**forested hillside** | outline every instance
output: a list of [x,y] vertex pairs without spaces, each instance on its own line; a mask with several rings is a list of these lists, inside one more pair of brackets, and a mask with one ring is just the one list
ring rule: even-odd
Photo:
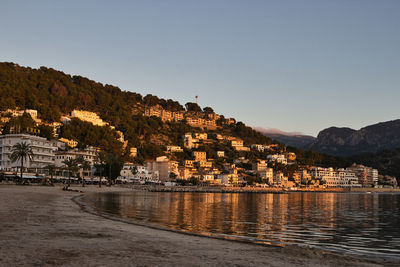
[[[61,116],[67,114],[75,109],[79,109],[97,112],[103,120],[116,127],[115,129],[123,132],[129,146],[140,147],[140,159],[145,159],[156,156],[161,155],[165,145],[182,143],[181,136],[186,132],[200,131],[200,129],[195,129],[184,122],[162,122],[159,118],[143,116],[144,108],[151,106],[158,105],[167,110],[174,111],[186,110],[181,104],[171,99],[165,100],[152,95],[143,96],[139,94],[122,90],[117,87],[108,84],[104,85],[81,76],[72,76],[50,68],[42,67],[38,69],[23,67],[13,63],[0,63],[0,111],[10,108],[34,109],[38,111],[40,119],[47,122],[59,121]],[[241,122],[221,127],[208,133],[223,133],[242,138],[246,144],[256,143],[271,144],[271,139],[255,131]],[[86,145],[100,145],[100,137],[106,137],[99,127],[91,127],[87,124],[83,125],[90,133],[83,133],[81,124],[75,121],[68,129],[64,129],[61,134],[65,137],[74,138]],[[202,110],[191,102],[189,107]],[[116,144],[107,144],[106,147],[115,148]]]

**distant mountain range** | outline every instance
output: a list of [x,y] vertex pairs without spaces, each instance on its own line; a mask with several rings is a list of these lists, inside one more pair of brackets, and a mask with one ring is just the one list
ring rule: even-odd
[[305,135],[299,132],[285,132],[275,128],[270,128],[266,129],[261,127],[254,127],[255,130],[265,135],[286,145],[286,146],[290,146],[302,149],[305,149],[309,147],[316,139],[315,137],[307,135]]
[[306,150],[313,150],[320,153],[341,157],[349,163],[355,162],[378,169],[381,174],[390,175],[400,178],[400,120],[393,120],[372,125],[356,130],[349,128],[330,127],[321,131],[316,138],[296,133],[288,133],[280,131],[276,129],[265,129],[258,127],[254,129],[273,139],[277,140],[287,145]]
[[400,120],[392,120],[394,121],[383,122],[365,127],[359,130],[355,130],[350,128],[345,128],[331,127],[320,132],[317,138],[308,148],[309,148],[318,152],[334,155],[343,156],[351,156],[364,153],[374,153],[386,150],[391,150],[400,148]]
[[259,127],[254,127],[254,129],[273,139],[283,143],[288,146],[291,146],[302,149],[310,149],[325,154],[346,157],[366,153],[375,153],[387,150],[394,150],[400,148],[400,120],[394,120],[392,121],[382,122],[356,130],[349,128],[330,127],[321,131],[316,138],[296,132],[285,132],[272,128],[266,129]]

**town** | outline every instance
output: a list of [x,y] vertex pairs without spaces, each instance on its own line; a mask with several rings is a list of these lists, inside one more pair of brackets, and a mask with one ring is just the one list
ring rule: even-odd
[[[151,159],[146,159],[141,165],[133,161],[139,153],[138,148],[129,146],[129,156],[132,162],[123,162],[119,168],[119,175],[111,182],[115,183],[140,184],[156,184],[173,185],[182,184],[220,186],[245,186],[291,188],[337,188],[397,186],[396,179],[388,176],[379,175],[378,170],[358,164],[354,164],[346,168],[335,169],[331,167],[325,168],[319,166],[299,165],[294,152],[288,152],[285,147],[275,143],[271,144],[245,144],[243,140],[237,137],[204,131],[217,129],[217,122],[222,117],[212,111],[200,114],[195,112],[180,111],[176,112],[168,111],[157,105],[149,107],[144,110],[144,116],[150,117],[154,116],[159,118],[163,121],[184,121],[198,131],[185,133],[181,138],[182,146],[178,144],[165,145],[164,155]],[[30,116],[36,124],[49,126],[53,131],[53,140],[38,136],[39,130],[32,128],[22,129],[18,127],[12,127],[9,131],[0,136],[0,171],[3,179],[11,179],[17,176],[21,169],[21,161],[12,161],[10,157],[14,145],[25,142],[31,146],[33,156],[27,159],[23,167],[25,172],[24,179],[32,181],[40,180],[51,175],[53,181],[64,182],[71,180],[76,183],[80,182],[86,184],[100,184],[110,182],[112,178],[100,170],[99,159],[100,148],[91,146],[79,147],[78,141],[59,137],[59,131],[62,126],[70,123],[73,118],[102,127],[108,127],[118,133],[116,138],[122,145],[123,149],[128,149],[128,142],[121,131],[116,131],[115,127],[102,120],[97,113],[83,110],[74,110],[69,114],[61,117],[59,122],[46,123],[40,119],[37,110],[29,109],[9,109],[0,113],[0,121],[2,125],[17,117],[24,116]],[[250,159],[243,156],[232,158],[223,149],[214,151],[205,151],[201,149],[206,144],[219,145],[238,152],[254,152]],[[175,156],[185,151],[190,151],[190,159]],[[80,162],[74,169],[68,168],[68,161]],[[235,119],[224,119],[222,123],[229,124],[235,123]],[[262,159],[253,155],[263,155]]]

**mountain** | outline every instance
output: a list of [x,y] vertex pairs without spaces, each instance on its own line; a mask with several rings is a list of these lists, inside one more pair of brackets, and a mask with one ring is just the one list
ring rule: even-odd
[[265,129],[261,127],[254,127],[255,130],[277,141],[286,145],[287,146],[295,147],[300,149],[309,147],[315,140],[316,138],[311,136],[305,135],[301,133],[297,132],[285,132],[278,129],[273,128]]
[[365,127],[359,130],[355,130],[350,128],[344,128],[332,127],[324,130],[319,133],[316,140],[308,147],[320,153],[324,153],[332,155],[345,156],[350,156],[365,153],[376,153],[385,150],[392,150],[400,148],[400,120],[392,120],[394,121],[383,122]]

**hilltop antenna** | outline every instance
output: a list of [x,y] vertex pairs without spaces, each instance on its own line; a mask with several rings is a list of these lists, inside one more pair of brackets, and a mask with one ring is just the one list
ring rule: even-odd
[[198,104],[198,95],[195,96],[196,102],[197,106]]

